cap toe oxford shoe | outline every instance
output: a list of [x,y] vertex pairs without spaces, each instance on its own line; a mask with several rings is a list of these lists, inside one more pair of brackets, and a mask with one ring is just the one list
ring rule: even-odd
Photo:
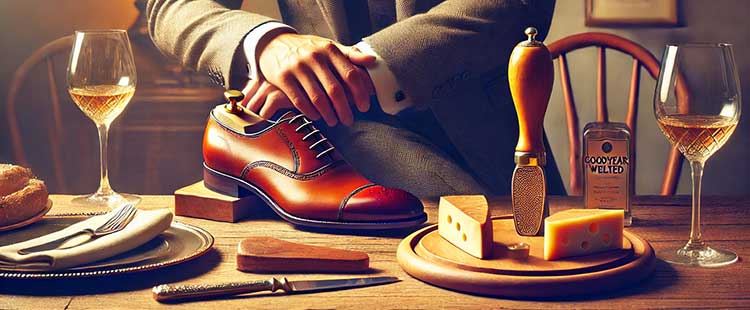
[[417,197],[403,190],[385,187],[379,185],[371,184],[354,191],[349,197],[345,198],[340,207],[341,214],[340,218],[345,221],[353,221],[357,222],[372,221],[401,221],[411,219],[418,217],[424,213],[421,203]]
[[384,187],[370,182],[350,166],[317,128],[304,115],[288,112],[276,121],[267,121],[253,126],[252,133],[240,132],[223,123],[214,113],[221,113],[214,110],[209,117],[204,136],[203,146],[204,168],[204,183],[209,189],[232,196],[257,195],[283,219],[297,225],[328,228],[355,229],[391,229],[412,227],[423,223],[428,219],[418,198],[403,190]]

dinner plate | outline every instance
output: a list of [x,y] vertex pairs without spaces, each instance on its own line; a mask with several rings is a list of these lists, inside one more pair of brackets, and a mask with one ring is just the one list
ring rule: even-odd
[[[214,238],[210,233],[198,227],[178,222],[173,222],[170,227],[152,240],[134,249],[107,259],[61,270],[47,271],[13,268],[15,269],[0,268],[0,278],[77,278],[132,273],[161,268],[181,263],[203,255],[213,246]],[[63,229],[89,217],[78,214],[47,216],[36,224],[12,231],[0,233],[0,246],[6,245],[31,239]]]
[[4,226],[0,226],[0,232],[12,230],[26,226],[36,222],[42,219],[47,212],[51,209],[52,205],[52,200],[48,199],[48,203],[47,203],[46,207],[36,214],[29,218],[16,223]]

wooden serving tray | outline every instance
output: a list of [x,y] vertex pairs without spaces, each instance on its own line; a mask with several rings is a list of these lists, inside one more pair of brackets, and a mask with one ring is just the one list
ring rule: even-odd
[[[624,249],[585,256],[549,261],[543,260],[543,237],[527,237],[517,236],[511,215],[493,218],[493,224],[495,245],[491,259],[481,260],[463,252],[438,235],[437,224],[426,227],[412,234],[403,240],[398,247],[397,258],[400,266],[408,273],[416,278],[434,285],[454,290],[470,293],[517,298],[540,298],[567,297],[573,295],[586,295],[610,291],[632,284],[648,276],[655,268],[655,257],[653,249],[647,241],[632,233],[624,231]],[[506,245],[522,242],[530,245],[529,257],[510,256]]]

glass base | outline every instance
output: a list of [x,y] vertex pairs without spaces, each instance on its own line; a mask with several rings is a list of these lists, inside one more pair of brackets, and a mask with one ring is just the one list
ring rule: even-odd
[[131,194],[124,194],[113,192],[105,194],[105,193],[98,192],[93,194],[75,197],[71,202],[75,205],[79,206],[94,207],[106,207],[112,209],[116,208],[124,204],[128,203],[137,204],[142,200],[139,196]]
[[731,264],[738,261],[738,255],[731,251],[718,249],[714,249],[703,244],[694,245],[688,242],[688,244],[681,248],[665,250],[661,258],[669,263],[681,265],[701,267],[719,267]]

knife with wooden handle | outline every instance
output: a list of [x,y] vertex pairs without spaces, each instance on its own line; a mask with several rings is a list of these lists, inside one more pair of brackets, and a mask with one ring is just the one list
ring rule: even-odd
[[185,299],[204,298],[234,295],[266,291],[274,292],[280,290],[286,293],[299,293],[343,289],[377,285],[391,283],[400,281],[400,279],[395,277],[370,277],[364,278],[317,280],[289,281],[285,278],[278,279],[272,278],[265,280],[242,282],[235,282],[211,284],[181,285],[169,285],[167,284],[155,286],[152,290],[152,294],[154,299],[161,302]]
[[554,79],[553,75],[554,71],[549,51],[544,44],[536,39],[537,29],[530,27],[525,30],[528,40],[520,42],[513,50],[509,61],[508,76],[510,89],[518,117],[519,131],[519,137],[514,156],[516,165],[512,179],[512,204],[515,228],[518,234],[524,236],[533,236],[543,234],[543,228],[544,218],[549,215],[548,203],[546,195],[546,182],[543,168],[546,163],[546,153],[543,141],[543,122],[550,96]]

